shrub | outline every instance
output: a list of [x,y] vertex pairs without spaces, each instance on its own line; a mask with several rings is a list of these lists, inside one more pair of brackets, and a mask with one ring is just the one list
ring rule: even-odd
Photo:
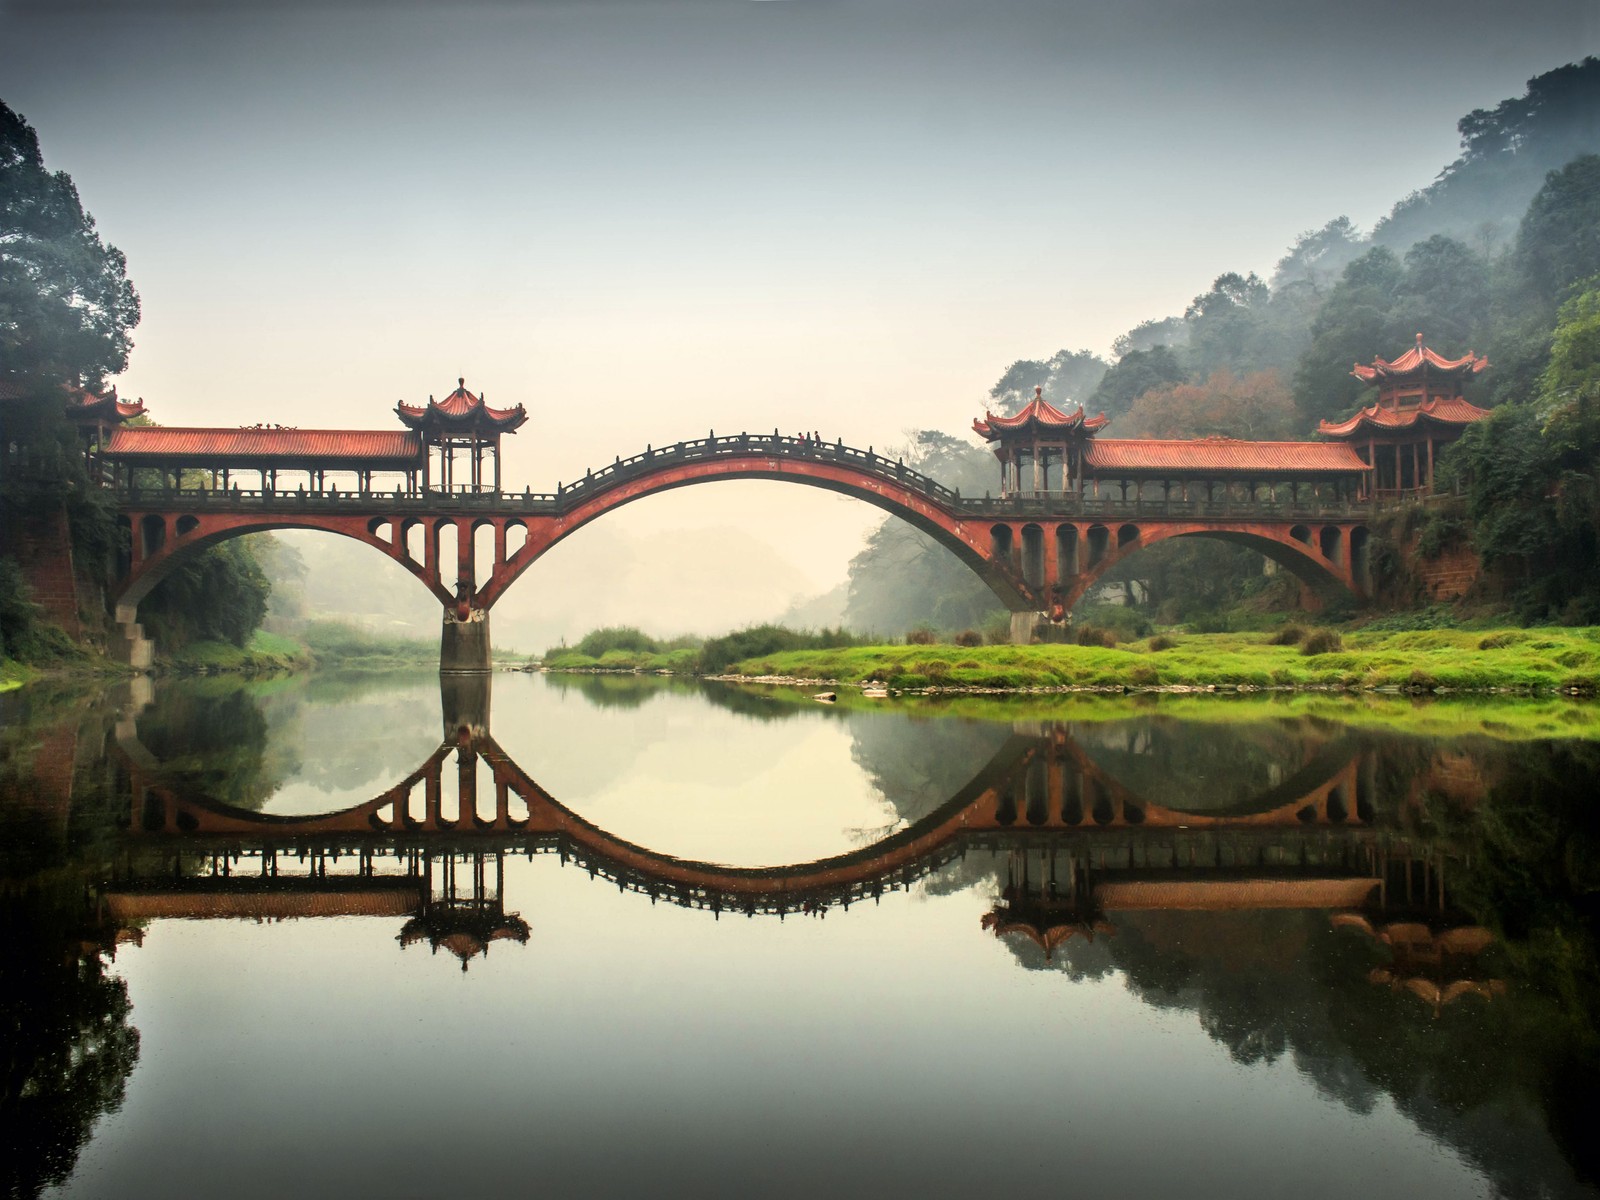
[[862,640],[842,628],[816,631],[795,631],[782,626],[767,624],[733,632],[722,637],[707,640],[700,648],[696,669],[700,674],[718,674],[733,664],[748,659],[794,650],[845,648],[863,644]]
[[1517,631],[1504,631],[1487,635],[1478,641],[1478,650],[1489,650],[1506,648],[1526,640],[1526,635]]
[[1305,656],[1313,656],[1343,650],[1342,639],[1337,631],[1322,629],[1309,633],[1302,644],[1301,653]]
[[973,647],[982,645],[984,640],[983,634],[973,629],[966,629],[957,634],[954,639],[955,645],[962,647]]
[[905,636],[905,644],[910,645],[933,645],[939,641],[936,631],[926,626],[919,626],[908,631]]
[[1148,644],[1148,649],[1153,652],[1164,651],[1172,648],[1177,644],[1172,638],[1164,635],[1160,635],[1151,638]]
[[1297,624],[1290,624],[1285,626],[1269,639],[1268,644],[1280,646],[1298,645],[1306,638],[1306,630]]
[[1116,634],[1111,630],[1089,625],[1079,627],[1076,633],[1076,641],[1078,645],[1088,647],[1114,648],[1117,644]]

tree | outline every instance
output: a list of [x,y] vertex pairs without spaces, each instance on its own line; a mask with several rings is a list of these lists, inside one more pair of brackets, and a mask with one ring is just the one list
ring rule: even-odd
[[66,173],[46,171],[35,132],[21,116],[0,101],[0,375],[49,387],[77,379],[93,387],[126,366],[132,331],[141,317],[138,295],[126,277],[123,253],[101,241],[92,217],[83,211],[75,185]]
[[1091,412],[1102,411],[1114,419],[1126,412],[1138,397],[1156,388],[1184,381],[1188,377],[1183,364],[1173,350],[1162,344],[1147,350],[1133,350],[1122,356],[1105,375],[1086,406]]
[[1291,395],[1277,370],[1268,370],[1237,376],[1226,368],[1212,373],[1202,384],[1169,384],[1140,395],[1124,418],[1121,431],[1128,437],[1191,437],[1217,435],[1256,440],[1282,440],[1296,438],[1301,422]]
[[1317,289],[1331,286],[1348,264],[1364,252],[1367,244],[1348,217],[1340,216],[1321,228],[1302,233],[1291,248],[1278,262],[1271,280],[1271,286],[1275,293],[1288,285],[1306,283]]
[[1073,401],[1081,403],[1098,385],[1108,369],[1105,361],[1088,350],[1072,351],[1064,348],[1047,360],[1018,360],[1009,367],[989,393],[1003,415],[1013,415],[1035,396],[1035,387],[1042,388],[1045,400],[1058,405]]
[[1547,172],[1563,167],[1577,156],[1600,152],[1600,59],[1589,57],[1528,80],[1526,95],[1507,99],[1492,109],[1471,111],[1458,122],[1463,153],[1442,170],[1432,185],[1401,200],[1374,229],[1373,241],[1398,250],[1438,232],[1494,245],[1513,230],[1513,223],[1539,189]]
[[1539,299],[1549,304],[1560,302],[1571,285],[1600,273],[1600,155],[1591,154],[1573,160],[1561,170],[1550,172],[1525,214],[1518,232],[1515,254],[1520,269]]

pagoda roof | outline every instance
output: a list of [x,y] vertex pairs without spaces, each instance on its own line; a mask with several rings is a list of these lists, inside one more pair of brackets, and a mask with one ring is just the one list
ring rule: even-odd
[[121,422],[145,414],[146,410],[142,399],[132,402],[121,401],[114,386],[104,393],[97,393],[81,388],[69,389],[66,409],[68,417],[76,421],[92,421]]
[[1068,414],[1042,398],[1042,387],[1035,387],[1035,397],[1016,414],[1009,417],[997,416],[986,410],[983,419],[973,419],[973,430],[990,442],[1018,432],[1065,432],[1076,430],[1091,434],[1106,425],[1109,419],[1102,413],[1094,417],[1088,417],[1081,405]]
[[1354,474],[1369,468],[1346,443],[1245,441],[1219,436],[1195,439],[1096,439],[1086,446],[1084,461],[1088,471],[1105,476],[1124,474],[1225,474],[1260,477]]
[[495,434],[515,432],[527,419],[524,406],[520,404],[508,409],[496,409],[485,404],[481,396],[475,395],[464,387],[464,378],[459,378],[458,388],[440,402],[430,396],[427,406],[414,406],[399,402],[395,410],[401,421],[414,430],[461,432]]
[[1351,437],[1361,430],[1392,432],[1411,428],[1424,421],[1440,426],[1458,428],[1486,418],[1491,411],[1479,407],[1460,397],[1444,397],[1424,401],[1418,405],[1402,409],[1375,404],[1362,409],[1342,422],[1333,423],[1324,420],[1319,423],[1318,432],[1328,437],[1339,438]]
[[1355,364],[1351,374],[1366,383],[1390,383],[1406,381],[1413,377],[1420,378],[1429,373],[1460,376],[1464,378],[1474,376],[1489,367],[1488,360],[1469,351],[1464,357],[1448,360],[1423,344],[1423,336],[1419,331],[1414,347],[1392,362],[1376,357],[1371,365]]
[[132,464],[193,465],[211,467],[238,466],[319,466],[330,468],[356,464],[365,469],[411,469],[419,466],[426,448],[417,432],[389,430],[307,430],[277,427],[244,427],[239,429],[147,426],[114,429],[105,453],[110,460]]

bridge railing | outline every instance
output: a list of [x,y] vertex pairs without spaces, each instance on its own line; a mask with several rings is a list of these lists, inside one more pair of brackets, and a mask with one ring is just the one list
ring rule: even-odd
[[1315,519],[1357,516],[1370,511],[1373,501],[1330,500],[1308,495],[1293,499],[1155,499],[1136,496],[1128,499],[1072,493],[1028,493],[1000,496],[967,497],[896,459],[836,442],[792,435],[739,433],[654,446],[558,486],[556,492],[508,491],[416,491],[304,490],[123,488],[118,496],[125,502],[208,509],[331,512],[453,513],[482,511],[503,514],[560,515],[592,496],[674,465],[753,456],[845,466],[858,473],[895,483],[959,516],[1013,520],[1031,517],[1104,519],[1205,518]]
[[816,438],[776,434],[742,434],[718,437],[713,433],[704,438],[647,447],[646,451],[597,470],[588,471],[579,480],[558,486],[559,498],[581,498],[673,464],[701,462],[718,458],[763,455],[794,460],[847,465],[860,472],[897,482],[949,508],[961,507],[960,493],[894,459],[845,445],[840,441],[828,442]]

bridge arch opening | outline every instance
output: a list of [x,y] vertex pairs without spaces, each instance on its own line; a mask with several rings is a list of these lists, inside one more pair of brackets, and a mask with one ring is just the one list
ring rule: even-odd
[[1079,534],[1076,525],[1063,523],[1057,526],[1056,532],[1059,575],[1057,582],[1066,582],[1079,573]]
[[1022,571],[1024,579],[1030,586],[1037,588],[1043,587],[1045,583],[1045,541],[1043,531],[1039,525],[1031,523],[1022,527]]
[[529,533],[526,523],[520,520],[514,519],[506,522],[505,545],[505,556],[508,560],[521,551],[528,541]]
[[1093,568],[1097,567],[1105,560],[1109,548],[1110,532],[1105,526],[1096,524],[1090,527],[1087,534],[1088,552],[1088,567]]
[[[1139,570],[1137,557],[1175,540],[1212,540],[1251,550],[1309,587],[1313,607],[1353,593],[1359,598],[1365,594],[1365,581],[1346,573],[1345,563],[1322,552],[1324,546],[1338,553],[1344,539],[1342,527],[1328,526],[1319,530],[1315,545],[1308,545],[1282,529],[1219,529],[1206,527],[1149,525],[1140,526],[1121,526],[1117,545],[1098,558],[1093,554],[1098,526],[1090,530],[1090,570],[1065,588],[1069,608],[1099,585],[1152,578]],[[1134,528],[1138,535],[1123,541],[1122,532]]]
[[1140,529],[1134,524],[1124,524],[1119,528],[1117,542],[1119,550],[1127,547],[1139,541],[1140,537]]
[[1325,526],[1320,530],[1318,538],[1318,547],[1323,557],[1335,564],[1342,565],[1343,540],[1343,532],[1338,526]]
[[471,529],[471,571],[475,584],[490,577],[499,564],[498,551],[500,539],[493,521],[479,520]]
[[175,525],[175,533],[180,537],[193,532],[199,525],[199,519],[191,514],[179,515]]
[[151,514],[143,517],[140,523],[140,531],[142,543],[142,556],[149,557],[158,553],[164,548],[166,539],[166,524],[164,518],[158,515]]

